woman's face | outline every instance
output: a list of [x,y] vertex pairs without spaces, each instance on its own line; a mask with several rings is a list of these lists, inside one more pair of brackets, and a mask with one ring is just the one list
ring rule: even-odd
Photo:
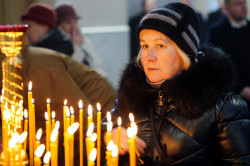
[[184,69],[184,63],[174,44],[174,42],[166,36],[160,32],[153,30],[149,29],[145,29],[140,32],[140,33],[141,57],[141,62],[143,66],[146,75],[150,82],[157,82],[170,78],[180,72]]
[[75,19],[70,19],[68,20],[62,21],[60,24],[60,26],[64,32],[67,37],[68,35],[69,39],[72,35],[73,31],[77,30],[77,20]]

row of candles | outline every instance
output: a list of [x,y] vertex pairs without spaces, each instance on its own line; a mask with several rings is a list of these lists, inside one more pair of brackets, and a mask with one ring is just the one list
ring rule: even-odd
[[[29,165],[41,166],[41,157],[45,151],[46,153],[43,160],[43,165],[57,166],[58,164],[58,146],[59,128],[60,124],[59,121],[55,121],[55,112],[50,112],[50,99],[47,99],[47,112],[45,112],[46,138],[46,145],[40,144],[40,138],[42,134],[42,129],[39,129],[35,135],[35,109],[34,100],[32,97],[32,83],[29,81],[28,96],[28,105],[29,117],[26,109],[24,112],[24,131],[20,136],[16,132],[9,140],[6,133],[8,129],[8,110],[4,110],[3,103],[1,106],[3,113],[3,142],[4,162],[6,166],[10,165],[10,161],[12,161],[13,165],[23,165],[22,152],[25,154],[27,145],[26,138],[29,134]],[[67,101],[65,99],[63,109],[64,146],[65,156],[65,166],[69,166],[74,165],[74,133],[79,127],[79,144],[80,166],[83,166],[83,142],[84,137],[83,130],[83,104],[81,100],[79,102],[79,123],[75,122],[74,111],[72,107],[67,107]],[[97,120],[96,124],[97,128],[97,133],[93,133],[94,129],[94,124],[93,120],[92,107],[91,105],[88,106],[87,129],[87,133],[85,138],[87,159],[88,166],[92,166],[96,164],[100,166],[101,162],[101,107],[99,103],[97,103]],[[111,139],[111,132],[113,125],[110,112],[107,112],[107,127],[106,138],[107,142],[106,157],[107,166],[117,166],[119,161],[119,156],[118,154],[120,147],[121,117],[118,118],[117,137],[116,144]],[[129,146],[130,166],[136,166],[136,148],[135,143],[137,131],[137,127],[134,121],[133,115],[130,112],[129,117],[132,125],[126,130],[129,138],[128,142]],[[17,153],[19,157],[15,157]]]

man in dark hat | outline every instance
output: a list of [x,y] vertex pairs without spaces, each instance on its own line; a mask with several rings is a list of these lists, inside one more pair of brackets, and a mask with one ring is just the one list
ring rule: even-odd
[[73,47],[70,40],[67,39],[60,30],[56,27],[57,16],[55,10],[50,6],[44,3],[38,2],[39,3],[35,3],[31,4],[25,13],[21,15],[21,19],[24,23],[29,25],[29,27],[27,31],[27,37],[30,44],[34,46],[42,47],[58,51],[59,52],[63,53],[70,56],[73,54]]

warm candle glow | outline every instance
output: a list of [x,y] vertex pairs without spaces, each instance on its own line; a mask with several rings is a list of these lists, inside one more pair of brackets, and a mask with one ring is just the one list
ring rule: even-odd
[[131,127],[128,127],[127,130],[127,134],[129,138],[132,138],[133,136],[133,131]]
[[122,122],[121,117],[118,117],[118,127],[120,127]]
[[27,132],[23,132],[19,137],[18,142],[20,144],[22,144],[25,140],[27,136]]
[[55,119],[55,111],[52,111],[52,116],[51,114],[52,119]]
[[91,116],[92,114],[92,106],[90,105],[88,105],[88,116]]
[[107,131],[110,132],[111,132],[113,125],[113,123],[112,122],[108,122],[107,127]]
[[129,118],[131,122],[134,122],[134,115],[131,113],[129,113]]
[[24,109],[24,118],[25,120],[28,119],[28,114],[27,109]]
[[45,120],[48,121],[48,114],[49,113],[45,112]]
[[74,115],[74,110],[72,106],[70,106],[70,111],[71,115]]
[[111,114],[108,110],[107,115],[107,121],[110,122],[111,122]]
[[19,134],[18,133],[14,133],[14,134],[11,139],[10,139],[8,144],[9,148],[11,148],[15,147],[16,143],[18,142]]
[[59,130],[60,124],[59,120],[58,122],[57,120],[55,124],[55,129]]
[[57,138],[58,132],[58,130],[56,129],[54,129],[51,134],[50,140],[51,142],[55,142]]
[[64,106],[68,105],[67,104],[67,99],[65,99],[64,102]]
[[40,141],[40,139],[42,134],[42,130],[43,129],[39,128],[36,135],[36,140],[39,141]]
[[80,100],[78,106],[79,104],[79,108],[82,109],[83,108],[83,104],[82,100]]
[[97,138],[97,134],[95,133],[93,133],[90,138],[91,143],[92,142],[95,142]]
[[90,137],[91,136],[93,132],[94,126],[93,121],[92,124],[91,122],[87,131],[87,135],[86,133],[87,137]]
[[116,144],[114,144],[112,150],[112,156],[113,158],[117,157],[118,153],[118,148]]
[[69,135],[73,135],[78,128],[79,127],[79,123],[77,122],[76,122],[70,126],[67,131]]
[[70,111],[68,107],[66,107],[66,117],[69,118],[70,118]]
[[43,162],[43,163],[47,165],[49,162],[51,156],[51,152],[47,152],[44,157]]
[[101,110],[101,107],[99,103],[97,103],[97,106],[96,104],[98,112],[102,111]]
[[50,98],[47,98],[47,104],[50,104]]
[[31,101],[32,99],[32,104],[34,104],[34,99],[32,97]]
[[134,135],[136,135],[138,130],[137,125],[136,126],[135,122],[131,122],[131,126],[133,134]]
[[107,149],[108,151],[112,151],[113,146],[114,144],[112,140],[108,143]]
[[28,87],[28,91],[31,91],[32,89],[32,82],[30,80]]
[[96,155],[97,151],[95,147],[90,153],[89,158],[90,161],[94,162],[96,158]]
[[41,157],[45,149],[45,145],[44,144],[40,144],[42,145],[39,145],[37,149],[35,151],[35,156],[39,158]]

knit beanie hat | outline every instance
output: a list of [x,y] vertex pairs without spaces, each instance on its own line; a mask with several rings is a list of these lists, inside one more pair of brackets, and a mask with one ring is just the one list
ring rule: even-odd
[[55,10],[57,14],[57,24],[61,23],[62,21],[66,21],[72,19],[78,19],[80,18],[76,13],[74,8],[72,4],[68,2],[60,2],[62,3],[58,3],[55,7]]
[[31,4],[26,12],[27,13],[22,14],[21,16],[21,20],[23,21],[27,20],[31,20],[48,25],[50,28],[55,29],[56,27],[56,22],[57,18],[55,10],[50,6],[46,4],[41,2],[39,2]]
[[200,41],[199,22],[198,18],[194,10],[189,6],[182,3],[171,3],[164,6],[153,10],[145,15],[141,20],[136,33],[138,40],[140,32],[144,29],[150,29],[158,31],[162,33],[168,37],[177,44],[179,48],[183,50],[186,54],[190,56],[191,60],[194,61],[197,55]]

